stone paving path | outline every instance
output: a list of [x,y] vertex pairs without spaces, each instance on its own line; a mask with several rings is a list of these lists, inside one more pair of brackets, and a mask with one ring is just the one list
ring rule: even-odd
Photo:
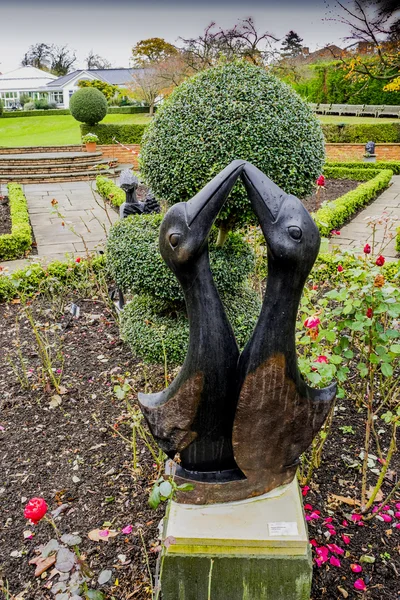
[[[367,224],[367,217],[378,217],[385,213],[391,220],[388,226],[388,231],[393,235],[392,240],[387,239],[381,252],[387,260],[399,260],[396,254],[395,245],[396,230],[400,225],[400,176],[394,176],[392,180],[392,185],[387,189],[373,202],[363,210],[347,225],[340,230],[341,234],[330,239],[330,248],[337,247],[341,250],[356,254],[361,253],[365,244],[368,243],[372,246],[372,229]],[[385,224],[377,225],[375,236],[376,247],[379,252],[379,246],[383,240]]]
[[[110,222],[103,208],[97,202],[89,182],[71,182],[69,183],[24,185],[24,189],[27,199],[30,217],[37,245],[38,255],[27,259],[3,262],[0,266],[7,266],[10,272],[35,261],[48,262],[56,259],[65,261],[66,257],[83,255],[85,250],[81,239],[69,229],[73,227],[75,231],[83,236],[89,250],[97,250],[103,247],[106,235],[104,229],[109,230]],[[367,225],[366,217],[379,216],[384,212],[393,219],[390,225],[390,231],[395,235],[382,252],[387,260],[396,260],[395,239],[396,230],[400,225],[400,176],[394,176],[390,187],[386,190],[372,203],[361,212],[347,225],[341,229],[341,235],[330,239],[330,248],[336,247],[349,252],[360,253],[366,242],[371,244],[372,232]],[[54,212],[51,202],[53,198],[57,200],[60,212],[65,216],[65,226],[63,227],[59,218]],[[376,242],[382,241],[384,225],[377,228]],[[111,221],[115,222],[118,218],[117,212],[110,208],[108,214]]]
[[[75,257],[84,254],[85,250],[84,244],[78,234],[82,235],[89,250],[97,250],[103,247],[110,224],[118,219],[117,213],[112,209],[108,208],[108,217],[102,206],[101,200],[93,192],[89,182],[69,182],[66,183],[23,185],[27,201],[30,218],[37,246],[38,255],[27,259],[5,262],[0,264],[8,267],[10,272],[26,265],[30,262],[49,262],[53,260],[66,260],[66,256]],[[60,213],[65,217],[65,226],[61,226],[62,220],[54,213],[54,209],[51,203],[52,199],[57,200]]]

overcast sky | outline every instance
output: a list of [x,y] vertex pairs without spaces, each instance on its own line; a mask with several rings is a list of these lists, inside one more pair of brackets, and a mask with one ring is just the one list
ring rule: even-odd
[[24,54],[30,45],[40,42],[67,45],[76,51],[78,60],[76,68],[84,67],[84,61],[90,50],[108,59],[114,67],[128,67],[132,46],[140,40],[152,37],[161,37],[172,43],[176,43],[179,36],[196,38],[212,20],[222,27],[232,26],[241,18],[252,16],[258,29],[262,32],[266,30],[281,38],[292,28],[304,39],[304,45],[313,50],[329,43],[342,44],[341,38],[348,32],[344,26],[326,19],[330,16],[324,0],[212,0],[199,0],[192,2],[185,0],[105,0],[22,0],[0,0],[0,72],[5,73],[19,67]]

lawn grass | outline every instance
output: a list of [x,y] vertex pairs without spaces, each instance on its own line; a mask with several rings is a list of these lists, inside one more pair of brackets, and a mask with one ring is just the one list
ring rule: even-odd
[[385,118],[363,117],[348,116],[326,115],[316,115],[322,123],[331,124],[345,123],[346,124],[370,124],[391,123],[395,122],[400,123],[400,118]]
[[[31,146],[50,146],[74,144],[79,144],[81,141],[79,123],[70,115],[26,117],[8,119],[0,119],[0,146],[10,147]],[[330,116],[317,115],[322,123],[337,123],[360,124],[400,122],[400,120],[387,118],[377,119],[372,117]],[[118,123],[148,123],[150,119],[146,114],[111,114],[106,116],[103,122]]]
[[[81,140],[79,123],[70,115],[51,116],[25,117],[9,119],[0,119],[0,146],[10,147],[37,146],[52,146],[74,144],[80,144]],[[134,123],[141,124],[149,122],[149,117],[145,114],[111,114],[106,116],[103,122],[118,123]]]

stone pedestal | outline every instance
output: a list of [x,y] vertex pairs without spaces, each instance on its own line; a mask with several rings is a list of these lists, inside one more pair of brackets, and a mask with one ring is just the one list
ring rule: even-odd
[[263,496],[242,501],[216,505],[200,506],[172,503],[169,518],[165,525],[165,537],[173,537],[175,541],[167,549],[163,564],[161,588],[163,600],[309,600],[310,596],[312,572],[311,555],[299,488],[296,480]]

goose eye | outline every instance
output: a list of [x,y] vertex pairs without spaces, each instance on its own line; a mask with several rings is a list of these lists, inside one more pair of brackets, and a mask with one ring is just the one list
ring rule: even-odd
[[291,239],[297,240],[297,241],[301,239],[302,235],[302,231],[299,227],[295,226],[290,226],[288,229],[289,235],[293,238]]
[[175,249],[178,244],[180,239],[180,235],[175,233],[171,234],[169,239],[170,243],[170,245]]

